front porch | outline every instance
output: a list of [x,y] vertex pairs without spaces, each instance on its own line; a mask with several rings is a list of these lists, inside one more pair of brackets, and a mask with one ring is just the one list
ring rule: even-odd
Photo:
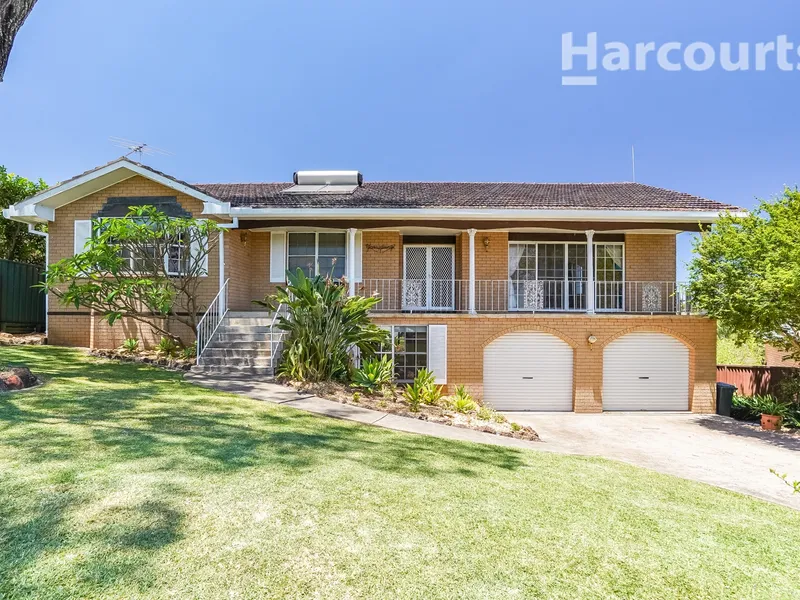
[[590,283],[585,280],[532,279],[512,280],[400,279],[369,279],[354,283],[355,294],[366,296],[377,295],[381,300],[374,312],[387,313],[498,313],[610,313],[696,315],[687,296],[686,284],[672,281],[638,281],[594,282],[594,294],[590,294]]

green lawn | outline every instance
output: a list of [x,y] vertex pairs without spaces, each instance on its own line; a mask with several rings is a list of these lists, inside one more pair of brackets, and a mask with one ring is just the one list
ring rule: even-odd
[[329,419],[190,386],[176,374],[148,368],[96,361],[68,348],[0,348],[0,363],[26,363],[50,381],[38,390],[0,397],[0,598],[560,598],[798,598],[800,585],[800,513],[730,492],[605,460],[562,456],[419,437]]

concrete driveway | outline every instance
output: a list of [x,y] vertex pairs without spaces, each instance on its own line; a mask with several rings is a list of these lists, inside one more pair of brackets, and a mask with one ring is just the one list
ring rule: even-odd
[[697,415],[685,413],[608,413],[588,415],[569,413],[540,413],[506,412],[510,420],[530,425],[537,431],[548,450],[565,453],[607,457],[676,476],[707,483],[786,505],[800,510],[800,495],[796,494],[770,472],[770,468],[789,475],[790,479],[800,480],[800,434],[764,432],[758,426],[715,415]]

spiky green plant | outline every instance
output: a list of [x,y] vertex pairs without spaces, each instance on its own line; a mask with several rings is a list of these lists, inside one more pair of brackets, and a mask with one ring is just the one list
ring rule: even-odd
[[369,321],[369,312],[380,300],[378,296],[365,297],[353,296],[348,298],[345,283],[321,276],[307,277],[299,267],[295,273],[287,272],[287,287],[277,287],[277,292],[264,301],[254,302],[275,311],[281,303],[287,308],[288,314],[278,316],[277,325],[287,333],[284,353],[278,371],[279,375],[298,381],[346,381],[352,369],[352,348],[358,348],[362,359],[370,359],[382,345],[390,343],[388,332]]
[[134,354],[138,352],[140,348],[139,345],[139,340],[135,338],[128,338],[123,341],[122,347],[124,351],[128,354]]
[[451,405],[456,412],[464,414],[475,410],[477,406],[471,394],[469,393],[464,385],[457,385],[455,393],[451,400]]
[[392,381],[394,370],[394,366],[393,362],[388,356],[384,355],[379,359],[375,358],[362,361],[361,367],[353,371],[352,380],[353,384],[370,392],[374,392],[380,390]]

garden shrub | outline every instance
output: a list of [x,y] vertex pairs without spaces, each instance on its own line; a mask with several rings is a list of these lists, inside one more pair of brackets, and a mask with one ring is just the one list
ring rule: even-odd
[[418,371],[412,383],[405,388],[403,395],[404,399],[407,401],[412,412],[418,412],[420,404],[437,405],[441,399],[442,393],[440,386],[435,384],[435,377],[433,373],[423,368]]
[[391,383],[394,371],[394,366],[393,362],[388,356],[384,355],[379,359],[369,359],[362,361],[361,367],[353,371],[352,382],[355,386],[362,388],[370,392],[374,392]]
[[122,347],[125,352],[129,354],[134,354],[139,352],[139,340],[135,338],[128,338],[123,341]]
[[477,405],[474,401],[472,396],[463,385],[459,385],[456,387],[456,391],[451,401],[451,405],[456,412],[463,414],[475,410]]
[[277,293],[264,301],[254,302],[275,311],[281,303],[287,307],[288,315],[278,315],[278,326],[287,333],[284,352],[277,374],[298,381],[316,382],[323,381],[347,381],[353,365],[352,350],[357,348],[363,360],[374,356],[381,346],[389,343],[389,333],[369,321],[369,312],[380,300],[379,296],[363,297],[348,297],[345,283],[321,276],[307,277],[299,267],[295,273],[287,272],[287,287],[277,287]]

